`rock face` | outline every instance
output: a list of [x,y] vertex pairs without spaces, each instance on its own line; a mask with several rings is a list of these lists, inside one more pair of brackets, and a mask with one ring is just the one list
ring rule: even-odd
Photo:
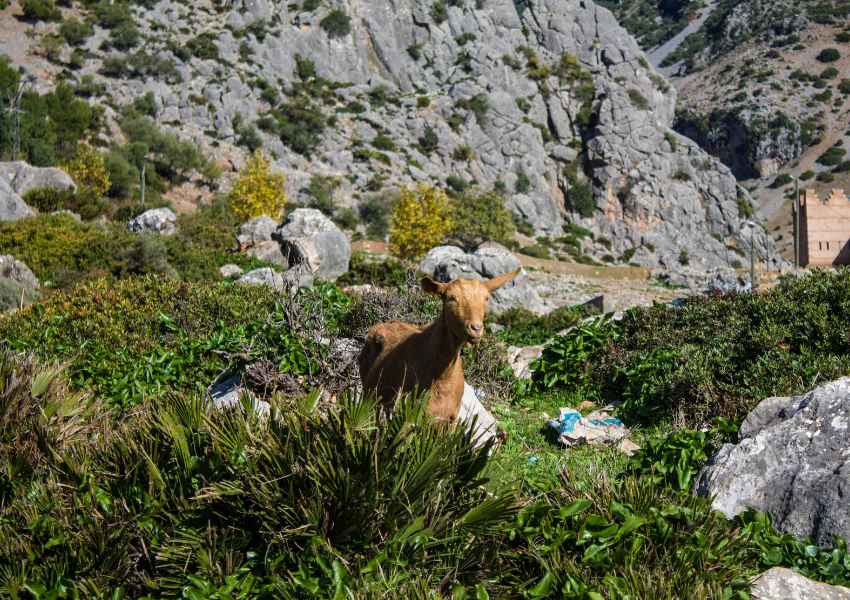
[[[484,243],[473,253],[467,254],[460,248],[452,246],[441,246],[434,248],[424,257],[419,266],[420,271],[442,282],[448,282],[458,278],[487,279],[509,272],[521,267],[520,261],[505,247],[493,242]],[[541,314],[544,310],[543,303],[536,291],[530,286],[527,274],[523,270],[516,278],[493,293],[489,307],[491,311],[503,311],[510,308],[519,307]]]
[[850,540],[850,511],[847,500],[850,488],[850,377],[823,385],[802,396],[769,398],[761,402],[748,416],[741,428],[737,445],[726,444],[701,472],[697,485],[699,494],[715,496],[713,507],[731,517],[750,507],[767,512],[771,515],[777,528],[801,538],[810,537],[821,546],[832,546],[834,535]]
[[775,567],[760,575],[753,583],[751,593],[753,600],[850,600],[850,588],[829,585],[811,580],[790,569],[779,567]]
[[76,185],[70,176],[60,169],[49,167],[34,167],[23,161],[0,162],[0,180],[5,180],[16,194],[23,196],[28,192],[36,189],[47,188],[59,190],[76,189]]
[[685,112],[677,115],[676,130],[696,141],[703,147],[714,151],[739,179],[774,176],[780,167],[800,157],[803,150],[800,124],[780,111],[773,110],[766,106],[748,106],[735,109],[716,110],[707,115]]
[[[341,180],[347,199],[378,184],[393,188],[422,182],[443,185],[448,177],[506,190],[506,205],[539,234],[558,236],[566,222],[577,222],[612,241],[606,252],[618,257],[635,250],[629,261],[650,267],[669,266],[687,248],[693,265],[720,266],[729,260],[726,246],[742,236],[735,180],[728,168],[672,129],[677,93],[648,64],[642,51],[609,11],[588,0],[488,0],[484,2],[446,3],[445,18],[435,16],[430,3],[417,0],[340,0],[303,11],[301,3],[239,0],[228,4],[226,15],[209,0],[200,0],[190,9],[176,0],[163,0],[137,18],[151,54],[173,62],[183,84],[176,86],[153,77],[125,80],[95,76],[118,105],[151,91],[159,108],[158,120],[183,135],[202,138],[215,131],[217,145],[231,148],[254,115],[269,114],[270,96],[257,81],[281,81],[285,96],[271,103],[292,101],[292,85],[314,73],[323,80],[349,84],[328,91],[321,101],[306,97],[311,116],[336,118],[317,135],[315,148],[298,147],[310,136],[280,137],[277,127],[262,127],[258,136],[286,173],[289,195],[306,201],[305,185],[313,174],[327,174]],[[213,37],[220,59],[240,67],[223,73],[218,61],[176,56],[172,48],[186,45],[198,29]],[[331,38],[320,23],[334,8],[350,16],[351,33]],[[237,29],[265,20],[264,35]]]
[[321,211],[314,209],[296,209],[276,231],[273,236],[280,244],[280,249],[290,268],[300,265],[305,265],[315,279],[331,281],[348,271],[351,254],[351,246],[345,234],[327,217]]
[[162,235],[173,235],[177,230],[176,223],[177,217],[169,208],[159,208],[146,211],[130,221],[127,226],[131,232],[142,233],[156,233]]

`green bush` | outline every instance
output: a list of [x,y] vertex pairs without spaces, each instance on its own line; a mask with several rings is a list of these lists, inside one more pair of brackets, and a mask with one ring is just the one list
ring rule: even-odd
[[817,60],[824,63],[836,62],[842,57],[838,49],[832,48],[826,48],[819,53],[816,57]]
[[[510,522],[514,509],[511,495],[492,496],[482,486],[489,447],[475,448],[472,436],[460,430],[448,432],[431,422],[420,401],[408,401],[389,421],[378,422],[370,402],[346,399],[326,414],[307,405],[275,401],[275,418],[266,423],[239,416],[238,411],[211,411],[201,396],[179,396],[144,405],[126,422],[111,418],[89,399],[69,394],[56,372],[7,355],[0,363],[0,375],[11,384],[2,399],[2,413],[15,415],[0,434],[0,487],[5,513],[0,525],[0,562],[18,565],[18,573],[4,570],[0,584],[14,596],[27,590],[62,590],[78,597],[222,597],[306,597],[328,588],[350,597],[368,597],[368,589],[384,597],[409,598],[424,585],[436,589],[442,581],[467,582],[492,554],[492,530]],[[46,524],[36,528],[26,527],[33,520]],[[5,475],[14,464],[15,477]]]
[[817,158],[816,162],[826,166],[834,166],[840,164],[847,152],[845,149],[838,146],[832,146],[830,148]]
[[512,308],[502,312],[493,319],[494,322],[505,327],[496,334],[500,340],[506,343],[517,346],[526,346],[542,344],[561,331],[576,325],[581,319],[589,315],[591,310],[584,306],[564,306],[541,316],[535,314],[523,308]]
[[54,0],[22,0],[21,7],[25,19],[31,21],[60,21],[62,17],[61,11],[55,5]]
[[350,263],[349,270],[338,279],[338,285],[355,285],[370,284],[375,286],[393,288],[401,288],[407,286],[410,270],[402,263],[392,258],[374,257],[362,252],[353,252]]
[[331,39],[346,37],[351,31],[351,19],[346,12],[340,9],[334,9],[320,21],[320,26]]
[[101,0],[95,5],[94,12],[98,23],[102,28],[111,29],[133,23],[133,17],[128,2],[106,0]]
[[773,182],[771,183],[770,187],[774,189],[787,185],[793,182],[793,177],[785,172],[781,174],[777,175]]
[[389,219],[390,209],[386,200],[376,196],[373,196],[359,206],[359,214],[361,219],[367,226],[367,236],[372,239],[377,239],[382,240],[387,236],[389,229]]
[[831,380],[850,373],[850,342],[840,332],[841,307],[850,300],[850,269],[836,272],[818,271],[801,279],[785,279],[775,288],[763,294],[689,299],[679,309],[662,305],[628,311],[623,321],[593,328],[594,337],[578,331],[556,339],[535,367],[535,384],[541,389],[558,388],[579,389],[592,396],[597,394],[604,400],[628,398],[628,412],[632,417],[659,419],[679,418],[690,424],[701,426],[717,417],[740,418],[765,397],[798,393],[821,381]]
[[94,32],[92,27],[89,23],[83,22],[74,18],[69,18],[62,23],[59,30],[60,35],[64,38],[67,44],[71,46],[81,46],[87,39],[92,36]]
[[641,110],[649,110],[649,102],[638,90],[634,89],[628,89],[628,95],[633,105],[637,108]]
[[59,190],[52,188],[31,189],[24,197],[26,203],[42,212],[50,212],[66,210],[79,214],[84,220],[91,220],[105,213],[107,206],[103,199],[93,193],[85,191]]
[[110,43],[115,49],[126,51],[138,45],[140,38],[139,30],[131,23],[124,23],[111,30],[110,35]]
[[213,33],[203,33],[191,39],[185,45],[194,57],[201,59],[206,60],[217,60],[219,57],[219,52],[216,37]]
[[451,242],[468,250],[473,250],[485,241],[494,241],[505,244],[512,240],[515,230],[512,215],[505,205],[505,198],[498,193],[479,190],[462,192],[454,199],[452,212],[455,226],[448,236]]

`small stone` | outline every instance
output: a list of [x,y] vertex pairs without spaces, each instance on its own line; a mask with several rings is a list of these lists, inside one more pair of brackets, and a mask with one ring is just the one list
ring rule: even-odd
[[222,277],[226,279],[232,278],[240,276],[244,273],[243,269],[237,265],[233,264],[227,264],[220,267],[219,271]]
[[144,233],[148,232],[166,236],[175,234],[177,230],[176,225],[177,216],[168,208],[159,208],[145,211],[128,223],[128,228],[131,232],[140,233]]

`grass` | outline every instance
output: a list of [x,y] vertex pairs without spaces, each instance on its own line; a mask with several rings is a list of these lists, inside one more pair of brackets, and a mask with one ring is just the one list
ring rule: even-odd
[[[463,353],[467,381],[483,390],[508,437],[498,448],[476,448],[469,433],[442,429],[422,413],[422,399],[406,398],[390,421],[377,421],[373,403],[357,396],[320,339],[358,336],[374,321],[396,318],[422,323],[439,310],[433,299],[412,290],[374,292],[353,301],[331,284],[287,298],[265,289],[221,283],[195,283],[151,276],[90,282],[0,319],[0,336],[8,349],[37,354],[0,354],[0,598],[34,597],[331,598],[746,598],[750,577],[774,565],[791,566],[821,581],[850,584],[850,556],[844,542],[825,550],[774,532],[766,516],[750,512],[729,522],[689,490],[694,475],[719,444],[735,435],[734,422],[718,421],[706,432],[680,427],[679,405],[693,401],[700,424],[706,419],[700,385],[679,388],[674,402],[666,383],[694,381],[695,367],[718,392],[716,413],[780,392],[850,371],[840,317],[850,298],[850,272],[819,272],[801,281],[787,281],[766,295],[693,300],[677,310],[660,306],[630,312],[622,322],[592,321],[551,342],[530,383],[515,382],[504,362],[504,342],[493,336]],[[630,460],[612,448],[559,448],[543,427],[560,407],[606,401],[608,388],[617,389],[635,441],[645,449]],[[236,410],[212,411],[203,398],[203,387],[224,368],[243,373],[246,387],[273,406],[269,421]],[[517,341],[537,340],[578,316],[572,308],[547,319],[516,313],[506,319]],[[318,389],[332,390],[338,399],[331,403]]]

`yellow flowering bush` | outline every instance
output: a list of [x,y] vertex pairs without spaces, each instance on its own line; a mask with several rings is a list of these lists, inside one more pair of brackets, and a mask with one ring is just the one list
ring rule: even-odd
[[81,142],[77,147],[74,158],[61,168],[72,178],[77,185],[80,193],[94,196],[96,198],[101,198],[109,191],[111,183],[104,156],[90,145]]
[[412,259],[420,257],[432,248],[444,242],[448,234],[454,228],[450,200],[444,191],[427,185],[421,185],[417,188],[405,190],[401,192],[393,208],[390,227],[390,252],[401,259]]
[[229,204],[233,212],[239,217],[247,220],[264,214],[273,217],[279,217],[286,203],[286,195],[284,186],[285,178],[283,174],[272,172],[270,163],[258,149],[247,161],[229,195]]

